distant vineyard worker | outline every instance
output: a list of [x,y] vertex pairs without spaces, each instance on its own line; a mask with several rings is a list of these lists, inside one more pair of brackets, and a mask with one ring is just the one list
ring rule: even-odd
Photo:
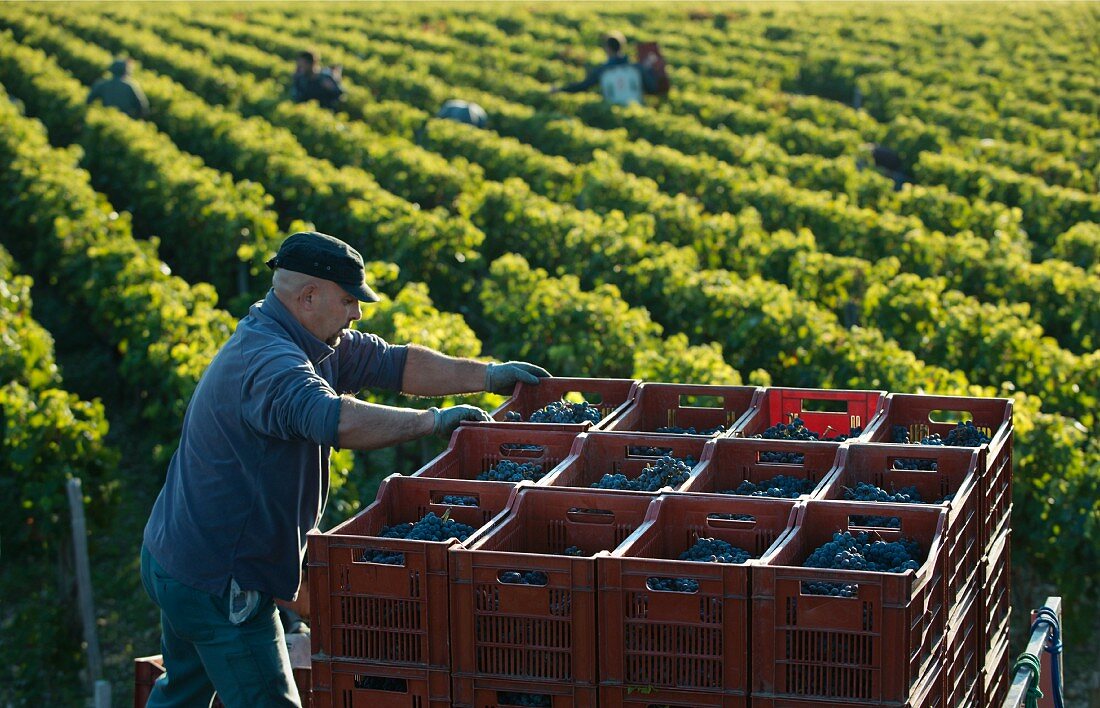
[[644,92],[653,90],[651,74],[643,67],[630,61],[626,54],[626,38],[621,32],[611,31],[603,37],[602,44],[608,59],[602,64],[590,67],[585,78],[580,81],[551,89],[551,93],[560,91],[570,93],[580,92],[599,86],[604,100],[611,104],[622,105],[642,102]]
[[479,104],[459,99],[450,99],[445,102],[437,114],[437,118],[447,119],[468,124],[478,128],[485,128],[488,123],[488,116],[486,112]]
[[451,357],[420,345],[392,345],[377,336],[348,328],[362,315],[361,303],[379,300],[366,282],[361,255],[342,240],[315,231],[289,235],[268,265],[274,270],[272,290],[251,308],[201,377],[185,414],[180,442],[144,531],[140,573],[146,590],[161,611],[162,649],[167,674],[155,683],[147,706],[206,706],[216,691],[227,708],[301,705],[274,599],[294,600],[299,591],[307,532],[319,523],[329,490],[330,448],[377,449],[434,434],[448,436],[463,421],[488,421],[488,413],[469,404],[422,410],[365,403],[352,395],[363,389],[394,390],[421,397],[483,391],[510,392],[517,382],[536,384],[549,373],[525,362],[489,363]]
[[315,100],[324,108],[336,109],[345,96],[345,90],[342,84],[342,67],[338,65],[326,68],[322,67],[318,53],[311,51],[302,51],[296,59],[296,70],[293,76],[291,88],[291,97],[293,101],[299,103]]
[[85,102],[89,104],[99,100],[103,105],[116,108],[136,119],[143,119],[148,115],[149,105],[146,96],[132,76],[133,63],[131,59],[121,57],[114,60],[109,69],[113,77],[99,80],[93,86]]

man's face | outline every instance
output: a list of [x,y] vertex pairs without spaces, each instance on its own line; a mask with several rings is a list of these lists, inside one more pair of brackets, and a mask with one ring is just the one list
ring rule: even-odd
[[330,346],[336,347],[351,324],[361,318],[362,314],[360,302],[337,285],[329,281],[324,281],[313,298],[312,323],[311,332]]
[[312,63],[308,60],[303,58],[298,58],[296,64],[296,69],[297,73],[301,74],[305,74],[312,73],[313,67]]

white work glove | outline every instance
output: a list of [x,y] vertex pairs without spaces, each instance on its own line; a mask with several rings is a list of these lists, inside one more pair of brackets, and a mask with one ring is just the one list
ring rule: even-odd
[[485,381],[485,391],[501,394],[511,393],[517,382],[533,385],[537,385],[542,377],[552,377],[550,373],[539,366],[525,362],[512,361],[498,364],[491,363],[487,366]]
[[488,422],[492,420],[489,414],[480,408],[470,405],[458,405],[441,409],[434,407],[430,408],[434,415],[434,422],[433,435],[449,436],[464,421],[475,421]]

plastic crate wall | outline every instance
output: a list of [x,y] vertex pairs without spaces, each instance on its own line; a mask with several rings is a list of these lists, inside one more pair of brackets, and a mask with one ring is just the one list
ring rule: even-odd
[[[651,506],[642,526],[607,558],[599,558],[600,688],[628,692],[633,687],[680,690],[680,700],[696,700],[700,706],[727,693],[747,696],[748,682],[750,571],[752,561],[740,564],[681,561],[678,556],[701,538],[718,538],[759,558],[794,526],[796,502],[712,495],[664,494]],[[685,578],[695,581],[699,588],[693,592],[660,591],[649,587],[649,578]],[[753,518],[745,520],[717,518],[713,515],[746,515]]]
[[455,705],[471,708],[504,708],[521,705],[535,705],[534,698],[538,696],[539,702],[552,708],[595,708],[598,704],[598,692],[594,687],[565,683],[543,683],[485,678],[453,677],[453,692],[456,697]]
[[[312,604],[311,649],[314,655],[333,660],[449,670],[450,662],[448,637],[449,589],[448,547],[459,542],[455,539],[437,542],[379,538],[383,527],[405,522],[414,522],[431,512],[480,529],[505,508],[515,486],[460,480],[390,476],[381,483],[376,501],[351,519],[325,533],[311,532],[308,537],[308,574]],[[363,561],[365,553],[375,550],[403,553],[403,566]],[[442,504],[444,495],[473,496],[478,506]]]
[[450,698],[451,688],[449,674],[445,671],[391,666],[371,666],[360,664],[315,660],[313,664],[313,681],[312,704],[315,708],[446,708],[452,705]]
[[[641,524],[653,497],[626,492],[581,490],[565,488],[531,487],[519,489],[506,518],[451,551],[451,636],[454,673],[466,678],[498,678],[526,681],[596,683],[596,555],[613,550]],[[546,585],[527,585],[502,582],[504,572],[544,572]],[[569,546],[578,546],[588,555],[581,557],[560,555]]]
[[[808,698],[869,703],[907,700],[934,660],[942,662],[941,647],[946,621],[943,539],[947,513],[942,509],[911,505],[816,501],[806,503],[794,530],[753,569],[752,642],[752,698],[758,693],[776,698]],[[919,570],[899,574],[852,571],[800,567],[811,552],[831,539],[834,531],[865,531],[884,541],[905,537],[917,540],[924,555]],[[855,597],[832,597],[804,593],[803,582],[840,582],[857,584]],[[850,521],[856,515],[896,516],[900,519],[901,529],[858,527]]]
[[673,434],[614,433],[599,431],[592,431],[578,436],[570,455],[550,474],[540,480],[540,484],[551,487],[568,487],[588,489],[606,474],[622,474],[631,479],[639,476],[645,467],[650,466],[665,454],[684,459],[690,456],[694,459],[693,470],[699,466],[708,442],[706,438]]
[[[823,437],[847,436],[855,428],[862,429],[859,439],[864,440],[869,425],[881,408],[886,395],[886,391],[854,390],[833,390],[773,387],[765,389],[751,409],[735,425],[730,437],[749,437],[762,433],[768,428],[780,423],[789,423],[796,417],[801,419],[805,427]],[[844,411],[814,410],[813,406],[843,407]]]
[[[447,449],[426,464],[411,476],[470,480],[477,481],[478,476],[505,460],[521,464],[537,464],[546,475],[568,456],[581,428],[575,426],[528,424],[517,423],[504,426],[462,425],[453,433]],[[490,484],[515,484],[508,482],[486,482]]]
[[[490,414],[492,422],[474,423],[475,426],[508,426],[516,424],[505,420],[509,413],[519,413],[523,421],[527,421],[533,413],[554,401],[561,400],[565,395],[577,393],[587,400],[603,415],[597,426],[607,425],[633,400],[640,383],[637,379],[620,379],[552,377],[543,379],[536,385],[517,384],[512,396]],[[576,424],[553,424],[569,426],[578,432],[592,427],[592,422]],[[591,400],[598,397],[598,402]]]
[[[947,588],[946,602],[949,608],[959,602],[965,594],[976,590],[981,562],[979,463],[978,451],[974,448],[868,444],[853,443],[842,447],[838,453],[836,466],[820,496],[825,499],[843,500],[846,491],[855,488],[859,482],[867,482],[890,492],[913,486],[927,503],[952,495],[952,500],[938,504],[949,511],[943,539]],[[897,460],[930,462],[936,465],[936,470],[896,469]]]
[[[840,443],[738,438],[719,438],[706,448],[703,459],[690,478],[681,488],[682,492],[714,494],[736,489],[743,481],[758,483],[783,475],[809,480],[815,484],[809,492],[797,498],[803,501],[819,497],[834,467]],[[802,461],[797,463],[768,462],[763,460],[767,453],[790,453],[802,456]]]

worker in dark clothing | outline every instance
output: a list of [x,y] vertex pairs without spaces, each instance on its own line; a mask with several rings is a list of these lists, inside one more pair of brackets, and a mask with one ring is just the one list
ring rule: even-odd
[[549,372],[526,362],[491,363],[452,357],[416,344],[396,345],[350,326],[362,316],[362,304],[380,300],[366,282],[362,255],[339,239],[314,231],[290,235],[267,265],[274,270],[271,291],[252,307],[204,372],[186,409],[180,441],[144,531],[140,574],[147,593],[161,610],[162,646],[166,674],[157,680],[148,701],[148,708],[208,706],[216,690],[226,707],[300,707],[284,633],[273,600],[295,601],[300,589],[307,534],[321,519],[329,490],[329,457],[331,448],[376,449],[432,435],[449,436],[464,421],[488,421],[487,412],[467,404],[422,410],[369,403],[355,397],[360,390],[394,390],[417,396],[444,396],[480,391],[510,393],[519,382],[534,386]]
[[125,58],[118,58],[110,66],[112,78],[100,80],[94,84],[87,98],[89,104],[96,100],[101,101],[103,105],[117,108],[131,117],[137,119],[144,118],[148,115],[149,105],[145,95],[131,75],[132,69],[132,60]]
[[488,122],[488,117],[486,112],[479,104],[458,99],[449,99],[445,103],[435,117],[452,120],[468,124],[478,128],[485,128]]
[[326,69],[321,66],[319,56],[313,51],[303,51],[297,57],[296,68],[291,87],[291,97],[294,102],[299,103],[315,100],[324,108],[335,109],[345,97],[345,90],[342,85],[342,68],[338,65]]
[[626,39],[622,33],[614,31],[604,36],[602,45],[608,57],[605,63],[590,68],[584,80],[560,87],[551,88],[551,92],[560,92],[574,93],[590,89],[598,85],[605,101],[612,104],[623,105],[642,102],[643,92],[652,90],[652,80],[645,68],[629,60],[625,53]]

